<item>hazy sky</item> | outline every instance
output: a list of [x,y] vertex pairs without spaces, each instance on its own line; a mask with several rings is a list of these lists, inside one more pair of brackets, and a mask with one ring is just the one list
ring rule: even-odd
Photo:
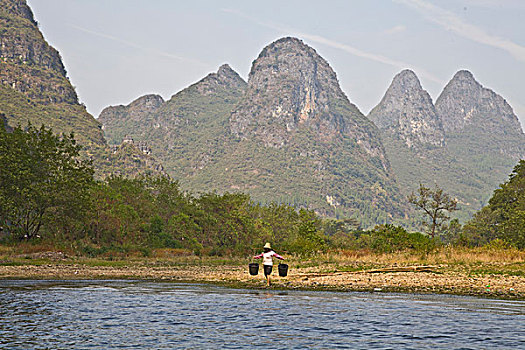
[[492,89],[507,99],[525,126],[525,0],[381,0],[265,1],[161,0],[28,0],[47,40],[60,51],[70,78],[82,101],[95,117],[108,105],[126,104],[146,93],[157,93],[167,99],[177,92],[217,69],[222,63],[228,63],[246,80],[251,64],[263,47],[283,36],[296,36],[312,47],[328,61],[337,74],[342,87],[349,98],[366,114],[379,102],[395,74],[406,68],[414,70],[434,101],[455,72],[467,68],[482,85]]

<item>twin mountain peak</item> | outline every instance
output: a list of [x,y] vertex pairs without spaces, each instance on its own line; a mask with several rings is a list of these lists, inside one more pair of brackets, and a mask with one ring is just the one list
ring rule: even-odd
[[372,110],[368,116],[382,131],[395,136],[403,140],[407,146],[415,148],[428,146],[445,147],[448,134],[460,132],[467,127],[481,133],[489,133],[522,135],[523,133],[517,117],[508,103],[500,96],[478,83],[471,72],[464,70],[458,71],[446,86],[434,104],[428,92],[423,89],[415,73],[410,70],[402,70],[393,80],[381,102]]

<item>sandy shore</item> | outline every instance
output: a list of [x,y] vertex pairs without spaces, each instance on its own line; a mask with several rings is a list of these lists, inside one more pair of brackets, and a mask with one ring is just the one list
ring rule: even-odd
[[[326,272],[326,265],[323,272],[318,268],[296,268],[292,266],[287,277],[279,277],[277,271],[273,272],[271,288],[286,289],[391,292],[424,293],[439,293],[463,295],[473,295],[494,298],[525,300],[525,276],[493,275],[471,276],[465,271],[456,271],[445,266],[437,266],[432,269],[433,272],[389,272],[373,273],[369,271],[347,272],[338,271]],[[250,276],[247,266],[167,266],[92,266],[74,263],[59,263],[55,264],[10,266],[0,266],[0,279],[137,279],[205,283],[213,283],[232,287],[255,288],[266,288],[264,278],[260,271],[257,276]]]

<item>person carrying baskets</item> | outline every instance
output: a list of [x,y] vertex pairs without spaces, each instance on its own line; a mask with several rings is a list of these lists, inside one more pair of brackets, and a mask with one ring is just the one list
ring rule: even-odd
[[260,254],[253,257],[255,259],[263,259],[263,264],[264,274],[266,278],[267,282],[267,284],[269,287],[271,283],[270,280],[270,276],[272,272],[273,262],[273,257],[274,257],[281,260],[285,260],[285,259],[274,251],[272,249],[270,243],[266,243],[264,247],[263,246],[264,251]]

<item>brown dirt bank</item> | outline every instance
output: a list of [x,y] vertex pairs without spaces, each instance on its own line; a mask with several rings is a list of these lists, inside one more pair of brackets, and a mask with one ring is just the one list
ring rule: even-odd
[[[463,295],[473,295],[486,297],[525,300],[525,275],[489,274],[473,275],[466,267],[439,265],[432,269],[435,272],[392,272],[372,273],[367,270],[353,271],[329,270],[334,266],[326,265],[314,267],[295,267],[291,264],[289,276],[282,278],[274,270],[271,289],[297,289],[320,290],[429,293],[441,293]],[[122,262],[116,266],[96,266],[70,261],[51,262],[47,263],[33,264],[8,264],[0,265],[0,279],[137,279],[214,283],[232,287],[265,288],[264,278],[260,272],[258,276],[250,276],[247,266],[217,265],[191,265],[151,266],[133,263],[126,265]]]

